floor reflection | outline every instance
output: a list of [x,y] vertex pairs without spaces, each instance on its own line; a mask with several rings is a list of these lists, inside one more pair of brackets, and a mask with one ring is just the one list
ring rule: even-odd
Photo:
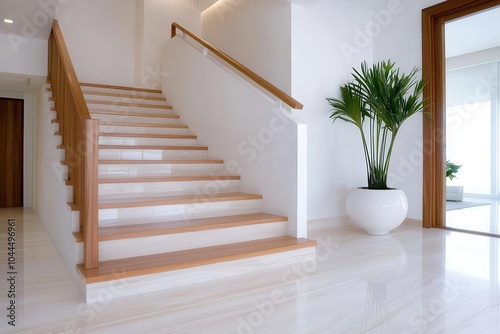
[[446,221],[446,227],[468,231],[499,235],[500,233],[499,225],[500,215],[499,209],[500,201],[480,198],[465,198],[463,202],[447,202]]
[[[403,224],[388,236],[370,236],[342,219],[325,220],[323,224],[310,224],[309,236],[319,241],[316,258],[302,261],[296,265],[263,270],[250,275],[239,275],[223,280],[187,287],[178,291],[163,291],[148,295],[112,300],[108,304],[91,306],[82,303],[83,297],[71,278],[35,213],[0,210],[0,221],[4,222],[13,215],[24,225],[23,273],[24,295],[16,301],[24,317],[16,329],[6,325],[5,308],[0,325],[0,333],[61,333],[69,331],[87,333],[120,333],[231,334],[246,333],[269,334],[354,334],[362,333],[383,334],[439,333],[484,334],[500,333],[499,250],[499,239],[438,229],[423,229]],[[0,250],[0,266],[6,264],[6,249]],[[0,282],[1,304],[5,301],[5,282]],[[5,245],[5,233],[0,233],[0,245]]]

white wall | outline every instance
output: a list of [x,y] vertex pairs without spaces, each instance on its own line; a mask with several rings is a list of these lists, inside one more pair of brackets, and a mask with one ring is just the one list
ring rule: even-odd
[[[309,185],[309,219],[341,215],[345,214],[344,201],[347,190],[352,187],[366,184],[363,158],[358,134],[350,125],[339,123],[332,126],[327,119],[330,108],[323,99],[328,96],[338,96],[338,86],[350,79],[351,67],[358,67],[361,61],[373,62],[390,58],[404,71],[409,71],[415,66],[421,67],[421,10],[442,1],[382,0],[369,2],[357,1],[353,2],[319,0],[303,6],[299,4],[293,6],[292,17],[293,36],[292,41],[292,95],[305,104],[304,111],[297,115],[308,124]],[[409,201],[408,218],[422,219],[422,163],[423,159],[422,136],[422,115],[416,115],[402,127],[394,149],[389,179],[389,186],[404,188]],[[365,6],[355,6],[356,2]]]
[[78,0],[74,0],[61,6],[56,18],[59,22],[78,77],[81,81],[153,88],[159,88],[161,84],[161,51],[164,44],[170,37],[170,26],[173,21],[177,21],[191,29],[196,33],[201,34],[201,26],[198,0]]
[[201,14],[202,20],[203,38],[218,48],[234,58],[285,92],[291,93],[291,6],[289,0],[220,0]]
[[68,200],[67,195],[67,188],[64,181],[61,176],[60,170],[61,152],[56,148],[60,143],[59,137],[55,136],[56,125],[50,123],[55,114],[50,111],[50,107],[48,101],[48,96],[42,87],[35,94],[35,152],[34,156],[35,172],[34,178],[35,180],[36,202],[34,207],[44,226],[71,274],[76,278],[76,243],[72,233],[72,214],[67,204]]
[[[390,59],[396,62],[397,66],[407,73],[415,66],[422,68],[422,55],[421,10],[443,1],[440,0],[424,0],[420,1],[404,0],[398,0],[401,10],[397,15],[393,15],[386,25],[374,39],[373,57],[375,61]],[[424,149],[422,143],[422,114],[414,116],[403,125],[395,145],[391,166],[392,184],[403,189],[408,197],[409,207],[408,218],[422,219],[422,186],[423,182],[422,171]],[[386,9],[389,2],[380,2],[377,10]]]
[[349,188],[366,185],[366,180],[361,142],[356,128],[343,122],[332,124],[329,118],[331,108],[326,101],[326,97],[338,97],[340,86],[350,79],[351,67],[358,67],[362,60],[371,61],[372,49],[371,39],[364,40],[358,31],[364,28],[371,19],[369,10],[345,1],[320,0],[305,5],[295,4],[292,9],[292,96],[304,104],[304,109],[294,114],[308,125],[308,219],[314,219],[345,215],[345,197]]
[[[318,0],[308,2],[280,0],[244,0],[240,1],[222,0],[201,14],[203,36],[216,46],[234,57],[297,99],[305,105],[304,110],[294,114],[308,125],[308,187],[309,219],[343,215],[345,194],[349,188],[365,184],[364,162],[357,132],[347,124],[332,124],[328,118],[330,108],[324,98],[338,94],[338,87],[350,78],[351,67],[357,67],[362,60],[373,61],[391,58],[406,72],[414,66],[421,66],[421,9],[440,2],[436,0],[413,1],[409,0],[347,1]],[[58,19],[71,42],[68,46],[81,80],[126,84],[133,84],[137,81],[135,42],[136,5],[132,0],[86,1],[74,1],[61,8]],[[422,181],[422,118],[418,114],[405,124],[396,143],[391,169],[391,186],[403,187],[409,199],[409,218],[421,219]],[[154,18],[146,13],[162,13],[158,8],[167,10],[172,2],[167,4],[156,0],[144,0],[144,16],[150,24],[144,23],[144,50],[155,48],[162,44],[164,35],[160,33],[149,36],[148,32],[163,24],[163,18]],[[145,51],[142,63],[145,68],[156,66],[156,51],[150,54]],[[100,57],[104,57],[106,65],[93,66]],[[105,48],[109,40],[113,40],[113,48]],[[355,3],[372,6],[374,11]],[[185,16],[192,18],[191,12]]]
[[78,77],[80,81],[134,86],[135,80],[135,42],[136,36],[135,31],[136,25],[135,18],[135,0],[73,0],[61,5],[56,17],[59,23]]
[[27,38],[19,36],[0,34],[0,72],[28,75],[43,76],[47,76],[47,48],[48,44],[46,40],[31,38]]
[[33,151],[34,143],[34,94],[32,93],[23,93],[24,103],[24,176],[23,188],[24,196],[24,207],[33,207],[33,163],[34,165],[33,157],[34,149]]
[[[162,68],[170,74],[163,79],[163,91],[184,123],[189,124],[190,130],[199,137],[199,144],[209,146],[209,156],[212,158],[225,159],[227,174],[241,175],[241,192],[260,194],[263,196],[263,212],[289,216],[289,234],[305,238],[307,231],[307,222],[305,190],[306,184],[306,127],[298,122],[287,112],[277,109],[273,101],[266,97],[253,86],[209,57],[204,55],[180,36],[167,41],[164,60]],[[217,191],[217,184],[212,187],[206,187],[207,195]]]
[[[288,92],[290,87],[291,95],[305,105],[304,110],[294,112],[295,116],[308,125],[308,219],[345,215],[345,197],[349,188],[367,184],[360,139],[356,129],[348,124],[339,122],[333,126],[329,119],[330,107],[326,102],[325,97],[338,96],[338,87],[350,79],[351,67],[358,67],[362,60],[372,62],[376,40],[384,29],[388,29],[388,21],[402,11],[402,4],[394,1],[379,1],[380,5],[372,20],[372,10],[367,5],[374,6],[373,2],[361,1],[331,1],[327,0],[305,1],[293,1],[289,10],[285,1],[240,1],[222,0],[202,13],[203,37],[216,46]],[[418,209],[413,205],[409,213],[414,214]]]
[[142,63],[138,62],[136,66],[140,69],[141,77],[136,79],[138,85],[150,88],[161,88],[161,53],[164,45],[170,38],[170,30],[171,24],[175,21],[186,27],[195,33],[201,36],[201,26],[199,4],[197,0],[142,0],[144,4],[143,10],[142,45]]

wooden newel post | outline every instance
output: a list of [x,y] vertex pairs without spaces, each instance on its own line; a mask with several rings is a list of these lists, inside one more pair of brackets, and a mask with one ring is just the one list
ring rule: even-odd
[[99,120],[88,119],[84,121],[84,137],[85,143],[84,170],[85,175],[83,187],[84,192],[83,203],[84,218],[83,227],[84,251],[84,266],[86,270],[99,267],[99,241],[98,218],[98,150]]
[[176,35],[176,28],[175,24],[172,24],[171,27],[171,38],[175,37]]

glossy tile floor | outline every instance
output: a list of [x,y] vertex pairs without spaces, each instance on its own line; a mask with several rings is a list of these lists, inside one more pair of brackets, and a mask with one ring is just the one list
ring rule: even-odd
[[449,211],[446,212],[446,223],[447,227],[492,234],[500,234],[499,224],[500,220],[500,201],[476,198],[466,198],[463,200],[470,202],[489,203],[489,204]]
[[[500,333],[499,239],[442,230],[426,230],[406,224],[393,231],[390,236],[377,237],[368,235],[338,219],[311,224],[310,237],[318,240],[316,261],[310,258],[290,266],[259,272],[251,276],[234,278],[172,292],[163,292],[134,298],[113,300],[113,289],[126,288],[126,280],[104,291],[102,303],[86,305],[35,214],[29,209],[0,209],[1,248],[0,253],[2,276],[0,283],[0,333],[213,333],[219,334],[248,333],[292,334],[313,333],[478,333]],[[16,280],[16,298],[8,298],[9,283],[5,277],[7,261],[6,226],[8,218],[16,218],[17,227]],[[9,326],[7,305],[10,300],[16,301],[16,327]]]

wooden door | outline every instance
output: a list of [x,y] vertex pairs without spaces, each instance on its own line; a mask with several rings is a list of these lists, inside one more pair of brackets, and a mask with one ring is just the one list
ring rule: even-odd
[[24,121],[23,105],[24,101],[19,99],[0,98],[0,207],[23,207],[23,119]]

